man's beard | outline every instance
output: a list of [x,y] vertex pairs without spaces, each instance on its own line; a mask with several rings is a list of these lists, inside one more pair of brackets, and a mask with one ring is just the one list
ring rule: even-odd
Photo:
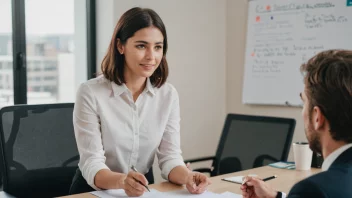
[[308,127],[308,129],[306,129],[306,134],[309,144],[310,149],[314,152],[320,154],[322,154],[322,150],[321,146],[320,137],[318,134],[318,132],[314,131],[311,126],[311,122]]

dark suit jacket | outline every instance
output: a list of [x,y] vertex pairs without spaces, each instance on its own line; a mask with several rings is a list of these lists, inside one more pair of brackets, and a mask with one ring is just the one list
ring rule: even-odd
[[352,147],[345,151],[335,160],[327,171],[322,172],[303,180],[295,185],[291,190],[287,198],[352,198]]

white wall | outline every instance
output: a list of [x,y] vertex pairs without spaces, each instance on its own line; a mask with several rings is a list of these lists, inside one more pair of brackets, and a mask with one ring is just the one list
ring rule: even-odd
[[[214,155],[217,147],[226,114],[226,73],[226,0],[179,0],[175,1],[169,0],[106,0],[97,2],[97,66],[100,70],[100,63],[106,51],[112,35],[114,27],[119,17],[126,11],[134,6],[138,6],[152,8],[160,15],[166,26],[169,45],[167,57],[170,69],[170,74],[169,81],[175,86],[179,93],[181,109],[181,145],[185,159],[210,155]],[[155,170],[156,181],[161,181],[157,170]]]
[[[263,115],[294,118],[296,119],[296,127],[293,139],[293,142],[306,140],[304,132],[303,122],[301,116],[301,109],[293,107],[276,106],[242,105],[242,92],[244,68],[245,46],[247,23],[246,25],[247,20],[248,0],[228,0],[226,14],[227,12],[227,46],[226,44],[227,52],[227,68],[226,85],[227,101],[226,106],[227,112],[257,115]],[[290,150],[289,160],[293,160],[292,152]]]

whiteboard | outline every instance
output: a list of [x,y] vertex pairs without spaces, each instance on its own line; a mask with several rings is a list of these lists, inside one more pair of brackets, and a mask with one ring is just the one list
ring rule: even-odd
[[300,106],[302,103],[298,94],[304,90],[303,77],[300,71],[300,65],[317,53],[329,49],[352,49],[352,0],[332,0],[328,1],[318,0],[258,0],[249,2],[245,59],[245,67],[242,102],[246,104],[261,104],[284,105]]

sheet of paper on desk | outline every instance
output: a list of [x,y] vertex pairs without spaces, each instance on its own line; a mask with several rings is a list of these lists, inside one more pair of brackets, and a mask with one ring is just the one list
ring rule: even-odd
[[227,198],[227,196],[222,195],[207,191],[201,194],[191,194],[185,189],[183,190],[179,190],[175,191],[165,192],[163,194],[160,198],[162,197],[173,198]]
[[[235,176],[231,177],[221,179],[223,180],[235,183],[242,184],[243,178],[245,176]],[[247,176],[256,177],[258,176],[255,174],[250,174]]]
[[[166,192],[160,192],[156,190],[152,189],[151,188],[151,192],[146,192],[139,198],[144,198],[148,197],[153,198],[162,198],[166,197],[171,198],[218,198],[228,198],[228,196],[226,195],[218,194],[207,191],[201,194],[191,194],[186,190],[182,190]],[[122,189],[117,189],[119,190],[114,190],[96,191],[90,193],[100,198],[126,198],[128,197]]]
[[226,192],[220,194],[223,195],[224,198],[242,198],[242,195],[230,192],[226,191]]
[[242,184],[243,178],[245,176],[236,176],[232,177],[224,178],[223,180],[236,183],[241,184]]
[[[128,197],[124,191],[123,189],[119,189],[115,190],[111,190],[95,191],[90,193],[100,198],[126,198]],[[141,197],[145,198],[150,197],[160,197],[161,192],[157,191],[158,190],[151,189],[151,192],[145,192]]]

